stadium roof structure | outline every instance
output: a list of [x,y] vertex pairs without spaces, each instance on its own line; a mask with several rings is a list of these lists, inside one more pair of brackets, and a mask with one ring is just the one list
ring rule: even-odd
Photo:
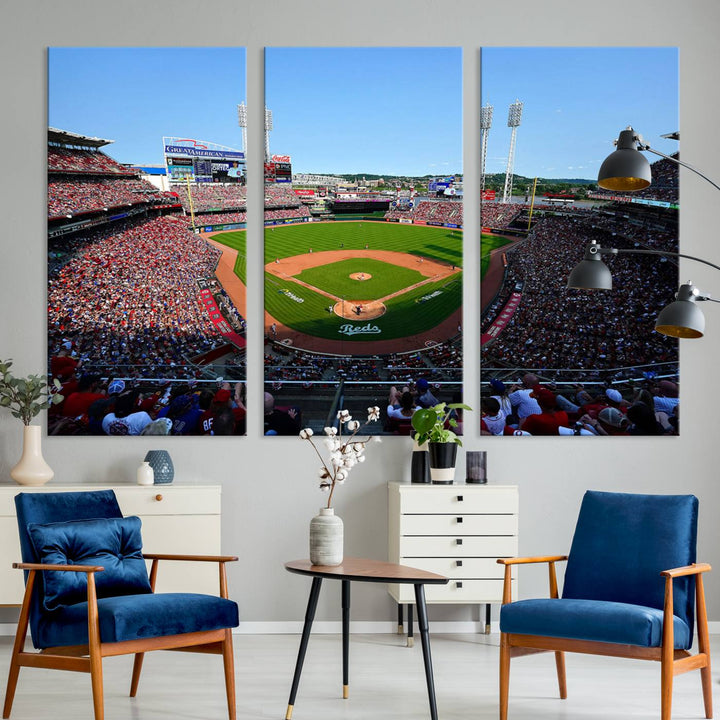
[[99,148],[114,142],[114,140],[110,140],[87,136],[55,128],[48,127],[48,142],[56,143],[66,145],[78,145],[86,147],[90,147]]

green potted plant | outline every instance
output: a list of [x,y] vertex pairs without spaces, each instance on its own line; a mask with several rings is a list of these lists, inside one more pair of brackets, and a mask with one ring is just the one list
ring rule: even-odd
[[[10,470],[11,477],[20,485],[42,485],[52,479],[54,473],[42,457],[41,448],[41,426],[31,424],[33,419],[43,410],[62,401],[64,397],[58,393],[51,393],[45,378],[39,375],[31,375],[25,378],[14,377],[11,372],[12,360],[0,361],[0,407],[8,408],[13,416],[22,420],[24,427],[22,456],[19,463]],[[61,387],[59,381],[54,380],[55,390]]]
[[452,484],[454,480],[457,447],[462,445],[461,440],[453,429],[459,425],[452,413],[456,410],[472,410],[469,406],[462,403],[453,403],[447,404],[443,402],[429,408],[421,408],[414,413],[411,419],[411,424],[416,432],[415,439],[419,446],[427,444],[429,454],[431,482],[438,484]]

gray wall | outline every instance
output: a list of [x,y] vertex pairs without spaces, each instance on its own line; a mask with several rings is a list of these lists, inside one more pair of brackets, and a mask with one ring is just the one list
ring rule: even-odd
[[[467,198],[478,197],[479,48],[483,45],[679,45],[682,146],[684,159],[720,179],[720,149],[714,117],[719,108],[720,6],[715,0],[580,3],[555,0],[491,3],[475,0],[367,0],[363,2],[260,0],[199,2],[148,2],[144,0],[33,0],[23,3],[5,1],[0,35],[2,162],[7,171],[0,173],[1,272],[0,356],[14,358],[19,372],[39,372],[45,364],[45,290],[46,46],[197,44],[204,39],[215,45],[247,45],[248,103],[252,113],[251,147],[261,148],[263,45],[458,45],[464,47],[464,166]],[[675,439],[488,439],[478,436],[478,412],[468,415],[466,449],[488,449],[491,482],[520,485],[520,554],[566,552],[581,496],[586,488],[632,491],[697,493],[701,502],[700,559],[720,564],[716,511],[720,494],[716,469],[717,375],[712,368],[720,346],[720,308],[707,306],[708,337],[681,344],[683,436]],[[179,482],[202,480],[224,483],[223,550],[241,555],[230,576],[245,621],[297,621],[303,617],[307,584],[282,570],[284,560],[305,556],[308,522],[322,502],[315,480],[315,463],[309,448],[292,438],[261,438],[262,323],[261,272],[261,157],[254,153],[248,253],[249,297],[249,436],[243,439],[192,439],[164,442],[174,458]],[[376,446],[337,497],[336,509],[346,522],[347,554],[386,558],[386,481],[405,478],[410,457],[406,440],[391,438]],[[157,441],[47,438],[43,449],[60,482],[132,482],[137,463]],[[717,261],[717,191],[687,171],[682,172],[681,242],[683,251]],[[479,304],[478,267],[479,206],[468,201],[466,212],[465,303],[470,312]],[[388,621],[395,612],[387,596],[376,588],[358,588],[354,595],[354,620]],[[9,483],[8,471],[19,457],[20,426],[4,412],[0,420],[0,478]],[[465,382],[468,402],[478,407],[479,330],[467,315]],[[681,267],[681,277],[720,294],[720,276],[704,266],[688,263]],[[710,619],[720,622],[720,572],[708,580]],[[469,608],[431,608],[431,619],[463,620],[472,618]],[[546,591],[545,573],[523,573],[523,595]],[[339,618],[338,599],[328,592],[318,611],[318,620]],[[617,83],[634,83],[632,67]],[[618,118],[619,128],[633,119]]]

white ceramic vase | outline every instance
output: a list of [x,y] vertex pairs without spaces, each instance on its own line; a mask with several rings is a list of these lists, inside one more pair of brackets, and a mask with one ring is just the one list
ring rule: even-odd
[[154,470],[150,465],[149,461],[143,461],[137,469],[136,478],[138,485],[154,485]]
[[41,445],[41,439],[42,427],[37,425],[25,425],[23,435],[23,451],[20,461],[10,470],[10,475],[18,484],[28,486],[40,486],[45,484],[53,478],[54,473],[42,456]]
[[343,558],[343,521],[334,514],[334,509],[322,507],[316,517],[311,520],[309,540],[310,560],[313,565],[334,566],[342,564]]

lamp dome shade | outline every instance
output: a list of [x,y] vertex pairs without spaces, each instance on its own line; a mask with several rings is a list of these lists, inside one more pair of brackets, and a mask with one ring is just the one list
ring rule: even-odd
[[617,144],[617,149],[608,156],[602,164],[598,174],[598,185],[602,188],[614,191],[637,191],[648,187],[652,180],[650,164],[646,157],[637,149],[638,145],[634,131],[628,129],[620,132]]
[[578,263],[569,275],[566,287],[571,289],[592,290],[596,289],[605,290],[612,290],[612,276],[611,272],[605,263],[601,260],[599,256],[595,255],[592,259],[585,259]]
[[669,304],[661,311],[656,320],[655,329],[659,333],[673,337],[688,339],[700,338],[704,335],[705,321],[703,313],[697,306],[694,300],[680,299]]

